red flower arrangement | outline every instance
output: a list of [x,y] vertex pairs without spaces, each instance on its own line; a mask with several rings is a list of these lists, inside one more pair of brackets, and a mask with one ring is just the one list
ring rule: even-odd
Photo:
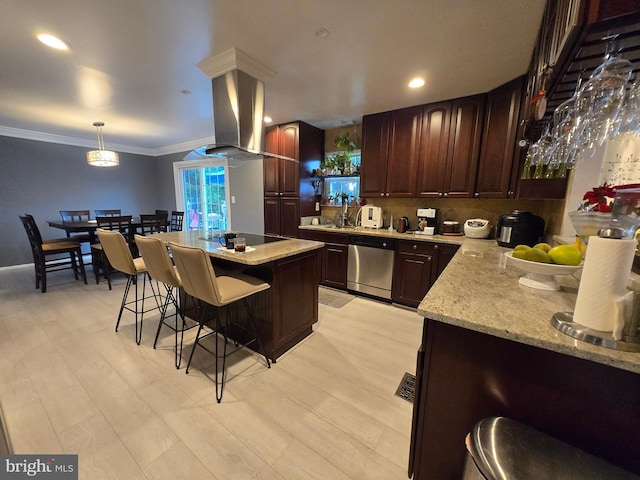
[[596,187],[591,190],[586,192],[583,198],[585,201],[583,204],[583,210],[602,212],[607,213],[612,211],[611,204],[615,196],[616,190],[635,188],[640,188],[640,184],[631,184],[615,186],[611,186],[605,183],[602,186]]

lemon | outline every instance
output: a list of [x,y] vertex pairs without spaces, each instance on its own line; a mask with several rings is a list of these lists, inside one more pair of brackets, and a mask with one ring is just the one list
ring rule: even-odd
[[539,243],[533,246],[535,247],[532,248],[538,248],[546,252],[548,252],[552,247],[547,243]]
[[[521,259],[526,259],[526,253],[530,248],[531,247],[520,245],[516,247],[512,253],[512,257],[514,258]],[[519,247],[525,247],[523,248],[517,248]]]
[[582,255],[580,249],[573,245],[558,245],[549,250],[548,255],[554,263],[561,265],[567,265],[576,266],[580,264],[582,260]]
[[541,263],[550,263],[553,261],[548,254],[543,250],[535,247],[525,251],[525,259],[531,261]]

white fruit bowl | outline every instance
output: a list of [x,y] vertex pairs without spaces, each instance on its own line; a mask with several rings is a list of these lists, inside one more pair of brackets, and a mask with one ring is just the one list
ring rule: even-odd
[[570,275],[583,268],[582,264],[576,266],[552,264],[536,262],[512,257],[513,251],[509,251],[504,253],[508,263],[527,273],[518,280],[520,284],[530,287],[545,290],[560,290],[560,287],[554,277],[556,275]]

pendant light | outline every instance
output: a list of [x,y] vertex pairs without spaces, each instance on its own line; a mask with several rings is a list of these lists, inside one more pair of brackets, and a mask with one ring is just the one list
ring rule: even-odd
[[104,122],[94,122],[93,125],[97,128],[98,146],[98,150],[88,151],[86,155],[88,164],[93,166],[102,167],[110,167],[119,165],[119,157],[117,153],[113,151],[105,150],[102,129]]

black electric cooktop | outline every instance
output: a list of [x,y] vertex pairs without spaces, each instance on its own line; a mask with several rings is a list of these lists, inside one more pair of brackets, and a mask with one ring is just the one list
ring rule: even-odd
[[[249,233],[243,233],[241,232],[236,235],[240,238],[245,238],[247,246],[254,246],[258,245],[286,240],[286,238],[268,235],[255,234]],[[217,234],[212,236],[206,237],[201,237],[201,239],[209,241],[219,242],[220,238]]]

